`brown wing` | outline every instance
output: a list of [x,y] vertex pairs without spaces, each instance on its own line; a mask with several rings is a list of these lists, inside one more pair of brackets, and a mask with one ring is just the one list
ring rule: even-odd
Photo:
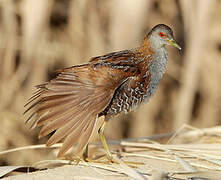
[[98,114],[106,108],[110,102],[116,88],[130,76],[134,76],[137,71],[135,67],[132,67],[130,71],[125,72],[119,69],[113,69],[109,66],[90,63],[85,65],[75,66],[61,70],[56,78],[47,83],[37,86],[38,90],[32,97],[26,105],[28,107],[25,113],[31,113],[27,121],[26,121],[31,128],[35,128],[37,126],[43,126],[38,137],[44,137],[56,129],[56,131],[50,138],[46,145],[50,146],[65,138],[62,146],[59,152],[58,156],[62,156],[74,144],[78,143],[75,153],[79,153],[85,146],[87,144],[95,126]]

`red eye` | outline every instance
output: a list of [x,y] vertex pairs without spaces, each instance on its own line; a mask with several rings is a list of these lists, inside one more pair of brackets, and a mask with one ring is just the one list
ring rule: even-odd
[[162,32],[160,32],[160,35],[162,38],[166,38],[166,35]]

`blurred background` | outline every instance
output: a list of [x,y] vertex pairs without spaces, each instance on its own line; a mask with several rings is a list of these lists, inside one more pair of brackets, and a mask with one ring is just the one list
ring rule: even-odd
[[[221,23],[221,1],[208,0],[131,0],[24,0],[0,0],[0,7],[0,120],[1,124],[0,139],[0,151],[17,147],[44,143],[49,138],[37,139],[38,129],[30,132],[24,124],[25,119],[23,115],[24,105],[35,90],[34,86],[49,80],[55,76],[54,70],[61,68],[87,62],[90,57],[101,55],[109,52],[132,48],[139,46],[145,34],[155,25],[161,23],[167,24],[173,29],[175,38],[183,51],[179,51],[172,47],[168,47],[169,55],[169,61],[167,71],[161,82],[155,97],[136,111],[123,116],[119,116],[110,122],[105,132],[108,139],[118,139],[132,137],[142,137],[162,133],[174,132],[184,124],[188,124],[198,128],[212,127],[221,123]],[[55,157],[50,150],[28,150],[14,153],[0,157],[0,165],[15,165],[30,164],[39,160]]]

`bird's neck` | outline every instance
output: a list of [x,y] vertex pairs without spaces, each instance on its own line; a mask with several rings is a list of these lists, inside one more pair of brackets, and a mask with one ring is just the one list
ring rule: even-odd
[[152,56],[152,58],[149,62],[148,66],[147,67],[148,73],[150,73],[150,79],[147,91],[145,97],[145,101],[147,101],[150,97],[154,95],[156,91],[161,79],[162,79],[163,74],[165,73],[168,60],[168,58],[167,51],[165,47],[163,47],[161,48],[156,50]]
[[167,47],[163,46],[159,48],[154,50],[154,52],[153,56],[155,56],[155,58],[153,59],[161,61],[164,60],[165,61],[166,60],[167,62],[168,57],[168,53],[166,48]]
[[149,69],[152,75],[153,77],[154,75],[157,79],[161,79],[166,70],[166,68],[168,60],[168,55],[167,51],[165,47],[163,47],[158,49],[157,49],[152,56],[152,59],[149,64]]

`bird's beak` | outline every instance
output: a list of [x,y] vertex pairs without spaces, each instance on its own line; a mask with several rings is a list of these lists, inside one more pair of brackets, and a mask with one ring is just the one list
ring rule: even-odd
[[168,39],[169,44],[179,49],[180,51],[181,49],[181,48],[174,39],[170,39],[169,41]]

